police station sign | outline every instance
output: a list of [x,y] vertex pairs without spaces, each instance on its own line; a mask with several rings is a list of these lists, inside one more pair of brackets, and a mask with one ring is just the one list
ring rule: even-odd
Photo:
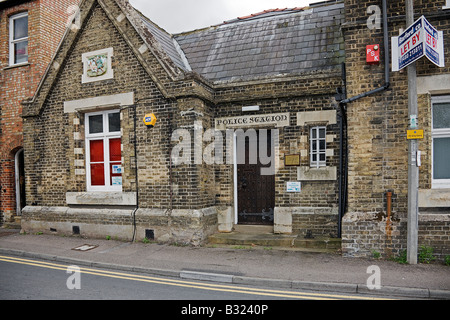
[[443,32],[436,30],[427,20],[423,15],[398,37],[392,37],[392,71],[398,71],[406,67],[424,56],[426,56],[431,62],[440,67],[444,67],[444,55]]

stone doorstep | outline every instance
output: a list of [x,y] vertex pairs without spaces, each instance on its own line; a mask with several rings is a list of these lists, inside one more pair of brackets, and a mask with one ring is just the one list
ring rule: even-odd
[[230,233],[217,233],[208,237],[208,244],[211,245],[238,246],[246,246],[257,247],[255,246],[282,248],[308,251],[309,252],[335,252],[341,248],[341,238],[316,237],[312,239],[305,239],[300,235],[286,235],[270,233],[239,232],[235,231]]
[[13,221],[7,221],[3,222],[3,226],[2,227],[6,229],[21,229],[21,216],[13,216]]

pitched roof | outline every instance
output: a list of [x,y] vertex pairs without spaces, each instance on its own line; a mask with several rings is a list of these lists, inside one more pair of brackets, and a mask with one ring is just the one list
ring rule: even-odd
[[186,56],[193,71],[212,81],[225,81],[244,80],[281,75],[295,75],[330,69],[335,67],[344,61],[344,42],[340,27],[344,20],[344,2],[333,0],[314,6],[298,8],[274,9],[224,22],[223,24],[200,30],[179,34],[174,36]]
[[[145,64],[145,68],[160,90],[167,97],[172,94],[167,91],[164,83],[158,81],[158,77],[146,63],[145,55],[152,54],[172,80],[182,79],[184,73],[192,71],[213,82],[248,80],[275,77],[279,75],[293,75],[323,72],[336,68],[345,59],[343,38],[340,27],[344,20],[344,7],[343,0],[332,0],[309,7],[299,8],[267,10],[259,13],[227,21],[220,25],[177,35],[172,35],[160,28],[131,6],[128,0],[115,0],[122,13],[115,18],[119,22],[116,26],[120,32],[125,33],[120,23],[125,18],[130,22],[151,53],[147,53],[144,47],[134,48],[136,53]],[[69,53],[70,48],[77,38],[78,29],[73,31],[69,26],[33,97],[23,102],[24,108],[23,117],[37,116],[42,109],[45,99],[57,78],[62,62]],[[94,9],[95,0],[83,0],[80,4],[81,20],[87,19],[89,11]],[[100,3],[107,8],[112,4]],[[130,46],[134,45],[128,40]]]
[[191,71],[189,64],[184,54],[179,45],[172,35],[167,32],[154,23],[137,10],[135,10],[139,15],[140,18],[144,25],[148,30],[155,38],[161,47],[164,51],[170,58],[174,62],[176,66],[186,71]]
[[284,14],[297,11],[301,11],[306,8],[304,7],[297,7],[293,8],[289,8],[279,9],[281,8],[265,10],[264,11],[249,15],[240,17],[237,18],[232,20],[224,21],[223,24],[228,24],[245,20],[250,20],[259,18],[270,17],[272,16]]

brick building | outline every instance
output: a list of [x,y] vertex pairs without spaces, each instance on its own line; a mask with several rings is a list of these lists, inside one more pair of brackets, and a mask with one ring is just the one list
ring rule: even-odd
[[69,6],[76,4],[78,0],[68,0],[52,1],[48,0],[18,1],[5,0],[0,2],[0,147],[0,223],[13,224],[20,215],[25,203],[23,147],[22,110],[21,101],[33,96],[36,89],[53,55],[66,28],[67,21],[73,8]]
[[[344,58],[344,44],[340,29],[344,16],[343,3],[329,3],[315,7],[272,10],[193,32],[172,36],[154,24],[123,0],[86,0],[81,3],[80,27],[67,34],[35,97],[25,104],[25,146],[30,152],[25,155],[27,166],[27,205],[21,226],[26,230],[40,229],[45,232],[79,233],[91,236],[109,235],[124,239],[149,237],[161,241],[179,241],[199,243],[218,230],[228,233],[236,223],[271,224],[278,233],[314,231],[316,235],[338,235],[339,118],[334,97],[337,88],[342,86],[341,65]],[[247,157],[255,144],[257,160],[240,165],[232,158]],[[142,119],[151,112],[159,119],[153,128],[146,127]],[[218,147],[211,163],[203,154]],[[246,145],[233,135],[248,136],[252,143]]]
[[[348,166],[348,208],[343,220],[342,241],[343,253],[350,256],[371,255],[371,251],[376,251],[388,256],[406,250],[408,193],[408,143],[406,132],[409,126],[407,71],[389,72],[387,79],[385,74],[384,37],[382,18],[382,1],[355,1],[347,0],[345,4],[346,21],[343,28],[346,47],[347,97],[354,97],[374,89],[383,88],[388,81],[389,88],[347,104],[349,157]],[[417,84],[419,111],[417,116],[419,128],[424,130],[424,139],[420,140],[418,148],[422,153],[422,164],[419,170],[419,244],[433,247],[435,254],[442,257],[450,253],[450,157],[449,152],[450,104],[450,1],[423,1],[414,1],[415,20],[424,15],[433,26],[444,33],[445,67],[441,69],[425,58],[417,61]],[[388,43],[390,47],[391,37],[399,35],[400,29],[406,30],[405,1],[387,1]],[[366,64],[365,46],[380,44],[382,61],[377,65]],[[368,20],[379,8],[379,27],[368,28]],[[388,209],[389,197],[390,201],[390,215]]]
[[[341,237],[344,254],[352,256],[371,254],[372,250],[396,254],[406,246],[405,226],[407,178],[407,102],[406,74],[385,72],[384,57],[379,65],[366,65],[366,45],[378,43],[384,52],[384,34],[382,28],[368,28],[368,6],[382,6],[382,1],[329,1],[303,8],[269,10],[207,28],[177,35],[168,34],[137,11],[125,0],[83,0],[80,5],[79,26],[66,34],[35,96],[24,104],[25,153],[27,202],[22,221],[22,229],[101,237],[108,235],[122,239],[151,239],[199,244],[213,232],[230,232],[236,224],[265,224],[273,226],[274,233]],[[421,170],[421,242],[438,246],[440,254],[448,254],[448,216],[449,198],[443,181],[432,174],[433,153],[432,142],[446,132],[429,130],[421,148],[425,153]],[[419,67],[421,109],[428,120],[423,122],[429,129],[433,101],[445,112],[449,68],[436,68],[421,59]],[[438,29],[443,30],[448,43],[448,13],[442,0],[431,6],[416,0],[418,12],[423,12]],[[388,12],[389,36],[396,35],[405,22],[401,1],[390,1]],[[389,219],[387,212],[387,190],[392,194]],[[152,114],[158,119],[154,126],[146,126]],[[437,162],[444,175],[449,170],[445,163]],[[385,74],[392,75],[389,86],[385,85]],[[368,97],[362,93],[381,87]],[[435,190],[435,181],[443,187]]]

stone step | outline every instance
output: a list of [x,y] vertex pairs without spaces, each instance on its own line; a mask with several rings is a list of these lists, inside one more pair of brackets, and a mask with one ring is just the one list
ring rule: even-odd
[[317,237],[310,239],[306,239],[302,236],[296,235],[287,235],[275,234],[272,232],[266,232],[267,230],[263,229],[265,232],[261,233],[257,233],[255,229],[252,229],[248,232],[242,232],[247,228],[236,228],[240,231],[234,231],[230,233],[219,233],[212,235],[208,238],[208,245],[256,247],[259,246],[263,247],[280,248],[286,248],[311,252],[337,252],[341,247],[341,238]]
[[296,237],[292,236],[269,234],[265,234],[243,233],[233,232],[231,233],[221,233],[215,234],[209,237],[209,243],[212,244],[234,245],[253,246],[251,245],[264,246],[273,246],[292,247]]
[[5,221],[2,226],[3,228],[8,229],[21,229],[21,217],[19,216],[14,216],[12,220],[10,221]]
[[21,228],[21,224],[18,224],[14,222],[7,222],[3,223],[2,227],[5,229],[11,229],[20,230]]
[[234,232],[240,233],[255,234],[273,233],[274,229],[274,227],[270,225],[234,225]]

